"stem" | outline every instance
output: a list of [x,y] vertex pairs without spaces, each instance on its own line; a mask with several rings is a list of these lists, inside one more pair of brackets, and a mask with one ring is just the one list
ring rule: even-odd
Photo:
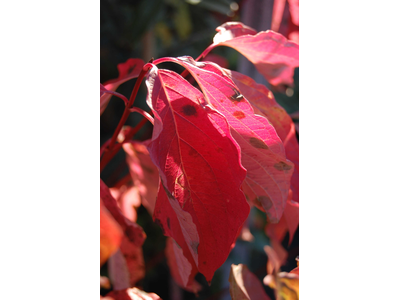
[[[102,172],[104,168],[120,149],[121,149],[122,145],[132,139],[135,134],[144,126],[148,120],[144,118],[130,131],[127,133],[124,139],[121,143],[116,144],[113,148],[108,151],[110,152],[105,153],[100,163],[100,172]],[[110,140],[109,139],[105,144],[108,143],[108,145]]]
[[154,120],[152,116],[147,112],[137,107],[132,107],[134,108],[130,108],[130,112],[137,112],[141,114],[143,116],[154,125]]
[[107,148],[104,150],[104,154],[102,158],[100,163],[101,167],[101,171],[105,167],[106,163],[104,162],[109,162],[111,158],[115,155],[116,152],[112,151],[115,146],[115,143],[120,132],[128,117],[130,113],[130,109],[133,105],[141,83],[148,70],[152,67],[152,63],[148,63],[144,65],[137,79],[129,100],[128,105],[126,105],[125,109],[118,125],[111,138]]

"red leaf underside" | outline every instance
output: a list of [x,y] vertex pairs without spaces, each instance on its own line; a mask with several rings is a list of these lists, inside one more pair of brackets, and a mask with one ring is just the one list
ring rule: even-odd
[[[210,107],[199,104],[204,102],[203,95],[179,75],[173,72],[153,67],[146,82],[149,90],[147,102],[154,112],[155,120],[152,140],[147,144],[152,159],[159,170],[161,181],[155,212],[155,218],[159,210],[161,215],[165,215],[162,204],[169,203],[178,221],[180,229],[170,223],[170,234],[183,249],[178,237],[181,231],[193,259],[199,271],[210,281],[216,269],[220,267],[229,254],[231,244],[235,241],[239,229],[249,214],[249,207],[243,193],[240,188],[246,173],[240,163],[240,149],[230,134],[228,125],[224,117]],[[168,219],[164,218],[160,222],[164,228],[168,227]],[[160,198],[165,200],[159,202]]]
[[[294,69],[299,66],[299,45],[286,39],[283,35],[269,30],[260,32],[256,34],[250,30],[244,30],[242,34],[236,26],[233,31],[228,28],[232,27],[231,23],[228,27],[226,23],[217,28],[227,28],[223,33],[225,35],[222,39],[220,32],[215,36],[214,47],[219,46],[227,46],[233,48],[239,52],[252,62],[260,73],[265,77],[267,81],[273,85],[285,84],[292,85],[293,81]],[[237,26],[246,26],[241,23],[237,22]]]

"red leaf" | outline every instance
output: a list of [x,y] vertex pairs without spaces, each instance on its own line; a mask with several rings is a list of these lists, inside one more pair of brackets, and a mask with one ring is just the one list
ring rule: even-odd
[[122,214],[120,209],[117,204],[116,200],[114,199],[105,183],[100,179],[100,196],[105,206],[117,222],[121,227],[128,239],[134,243],[138,246],[142,246],[143,243],[146,238],[146,235],[143,230],[138,224],[134,223],[128,219]]
[[266,294],[264,289],[261,283],[255,275],[248,270],[247,266],[242,264],[236,265],[232,264],[229,277],[230,287],[229,289],[232,300],[271,300]]
[[[158,193],[156,205],[153,218],[156,223],[161,227],[164,235],[169,236],[177,248],[174,249],[175,259],[169,255],[167,250],[167,257],[169,265],[171,269],[171,273],[176,282],[180,285],[180,282],[185,289],[190,289],[195,276],[198,272],[198,269],[187,244],[182,230],[187,230],[186,228],[182,228],[175,211],[172,207],[165,191],[163,191],[164,187],[160,188],[159,193]],[[198,243],[198,236],[195,238]],[[176,268],[174,265],[176,262]]]
[[100,198],[100,265],[104,264],[111,255],[117,251],[121,242],[123,235],[123,233],[120,227],[106,208]]
[[251,104],[255,112],[255,113],[266,116],[268,120],[274,127],[279,137],[282,141],[284,146],[287,159],[294,163],[294,171],[291,180],[291,187],[293,194],[292,200],[299,203],[299,145],[296,137],[294,124],[291,117],[287,113],[276,101],[271,91],[270,91],[263,85],[257,83],[251,78],[238,72],[227,70],[223,70],[227,73],[237,86],[243,95]]
[[[161,181],[156,205],[155,218],[159,209],[161,215],[165,213],[159,202],[161,195],[167,193],[166,202],[170,203],[177,218],[185,240],[191,255],[200,272],[210,281],[216,269],[220,267],[226,259],[229,253],[231,244],[235,241],[239,229],[249,214],[249,206],[240,188],[246,173],[240,163],[240,151],[239,147],[231,136],[225,118],[209,106],[198,105],[204,101],[203,95],[180,76],[173,72],[153,67],[150,71],[146,82],[149,90],[147,102],[154,112],[155,122],[152,139],[148,146],[151,158],[159,170]],[[183,248],[176,236],[180,230],[172,226],[171,235],[179,244]],[[161,223],[165,229],[168,225],[165,218]]]
[[[110,80],[104,83],[104,88],[109,91],[113,92],[123,83],[129,80],[137,77],[145,64],[143,60],[136,58],[129,58],[126,62],[118,64],[117,66],[119,73],[118,78]],[[101,94],[100,101],[100,114],[102,114],[106,107],[113,93]]]
[[145,265],[143,255],[142,247],[136,245],[132,242],[124,235],[120,248],[125,260],[128,272],[129,272],[129,286],[134,286],[140,280],[144,278],[145,274]]
[[216,44],[224,42],[240,36],[247,35],[256,35],[257,31],[250,27],[243,24],[244,23],[236,22],[227,22],[216,28],[216,30],[218,33],[214,36],[213,41]]
[[156,199],[158,188],[159,174],[156,166],[152,162],[148,151],[145,145],[141,143],[137,142],[130,142],[126,143],[122,146],[126,154],[126,158],[130,173],[134,184],[138,189],[141,196],[142,204],[144,205],[151,215],[153,215]]
[[294,42],[299,43],[299,0],[275,0],[273,9],[271,26],[271,30],[278,32]]
[[[214,43],[210,46],[209,50],[217,46],[227,46],[233,48],[239,52],[252,62],[260,73],[265,77],[267,81],[273,85],[285,84],[292,85],[293,81],[294,69],[299,66],[299,45],[288,40],[280,34],[269,30],[257,33],[253,30],[239,22],[230,22],[222,25],[217,28],[218,33],[214,36]],[[242,31],[237,27],[243,27]]]
[[293,172],[293,164],[285,158],[285,151],[283,145],[274,128],[264,116],[255,115],[252,106],[240,92],[235,84],[219,66],[212,63],[204,62],[197,63],[190,57],[181,57],[179,58],[168,58],[169,60],[177,63],[187,68],[198,83],[209,103],[216,109],[225,116],[230,126],[232,135],[241,147],[242,163],[247,170],[245,185],[261,204],[266,212],[271,222],[278,222],[282,215],[288,195],[290,179]]

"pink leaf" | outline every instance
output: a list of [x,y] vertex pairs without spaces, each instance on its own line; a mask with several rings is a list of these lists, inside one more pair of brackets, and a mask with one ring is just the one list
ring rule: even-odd
[[110,192],[117,202],[120,208],[123,215],[131,221],[136,222],[137,218],[137,214],[136,210],[141,204],[139,192],[137,186],[129,186],[123,185],[118,188],[116,187],[110,188]]
[[181,65],[188,69],[199,85],[210,104],[227,118],[232,135],[241,147],[242,163],[247,170],[245,184],[263,207],[271,222],[277,223],[282,215],[288,195],[290,179],[293,172],[293,165],[290,161],[286,160],[284,147],[274,128],[264,116],[255,115],[252,106],[240,92],[232,80],[219,66],[212,63],[204,62],[197,63],[190,57],[181,57],[177,59],[173,58],[168,59]]
[[[199,271],[210,281],[216,269],[220,267],[226,259],[241,226],[249,214],[249,206],[240,187],[246,174],[240,163],[240,149],[230,134],[228,125],[224,117],[209,106],[200,105],[204,100],[202,94],[179,75],[173,72],[153,67],[150,71],[146,82],[148,89],[147,104],[153,109],[155,122],[152,139],[148,145],[151,158],[159,170],[161,181],[154,216],[166,214],[159,202],[161,195],[168,199],[164,201],[170,204],[178,220],[180,228],[171,227],[170,234],[179,244],[183,248],[176,235],[181,231],[190,253]],[[168,223],[163,218],[160,222],[164,228],[168,228]]]
[[[234,28],[232,22],[224,24],[217,28],[218,32],[215,37],[213,45],[208,49],[210,50],[217,46],[227,46],[233,48],[239,52],[252,62],[260,73],[265,77],[267,81],[273,85],[284,84],[292,85],[293,81],[294,69],[299,66],[299,45],[288,40],[280,34],[269,30],[260,32],[256,34],[242,23],[236,22]],[[238,26],[243,28],[241,33]]]
[[[118,78],[110,80],[104,83],[104,88],[109,91],[113,92],[123,83],[131,79],[138,77],[144,65],[145,64],[143,60],[136,58],[129,58],[126,62],[118,64],[117,66],[119,73]],[[101,115],[107,106],[110,99],[113,93],[101,94],[100,101],[100,113]]]
[[284,146],[287,159],[294,163],[294,171],[291,180],[291,187],[293,194],[292,200],[299,203],[299,145],[296,137],[294,124],[291,117],[287,113],[276,101],[271,91],[270,91],[263,85],[257,83],[251,78],[238,72],[227,70],[223,70],[227,73],[237,86],[242,94],[250,103],[254,109],[255,113],[266,116],[268,120],[274,127],[279,137],[282,141]]
[[240,36],[247,35],[256,35],[257,31],[250,27],[243,24],[239,22],[227,22],[216,28],[217,34],[215,35],[213,39],[213,43],[216,44],[224,42]]

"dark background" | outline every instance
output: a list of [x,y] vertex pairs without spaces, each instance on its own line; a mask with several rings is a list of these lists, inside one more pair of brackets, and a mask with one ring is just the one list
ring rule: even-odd
[[[212,0],[194,1],[172,0],[100,0],[100,83],[118,77],[117,64],[124,62],[129,58],[141,58],[146,62],[152,58],[187,55],[197,58],[210,43],[218,26],[229,21],[240,21],[257,30],[266,30],[270,28],[273,0],[245,1]],[[163,299],[230,299],[228,277],[231,264],[244,263],[261,281],[266,274],[267,258],[263,249],[269,242],[264,230],[266,222],[264,214],[253,207],[249,221],[249,227],[255,238],[254,242],[239,241],[224,264],[215,274],[210,287],[200,273],[196,278],[204,287],[197,297],[193,294],[182,290],[172,282],[164,254],[165,238],[144,207],[139,207],[137,223],[142,226],[147,235],[143,250],[146,267],[146,277],[137,285],[145,291],[156,293]],[[298,99],[299,95],[298,80],[299,73],[297,68],[294,76],[295,82],[294,87],[285,87],[279,91],[272,89],[247,59],[231,48],[217,47],[212,53],[219,54],[228,60],[230,69],[237,70],[254,78],[257,82],[266,84],[274,93],[276,100],[291,114],[299,111]],[[114,96],[100,118],[100,143],[102,144],[111,137],[124,110],[124,103]],[[128,172],[123,151],[120,151],[101,173],[101,177],[108,186],[112,186]],[[297,266],[295,259],[299,254],[298,230],[292,243],[288,247],[288,235],[281,244],[289,251],[288,261],[280,270],[289,271]],[[145,102],[146,92],[145,84],[142,84],[134,105],[149,111]],[[148,122],[134,137],[138,140],[144,140],[151,137],[152,125]],[[129,97],[136,80],[131,80],[118,87],[117,92]],[[134,126],[143,118],[138,114],[132,113],[125,124]],[[178,72],[183,71],[179,66],[165,64],[161,66]],[[107,275],[107,263],[101,269],[101,275]],[[273,298],[273,291],[265,287],[266,292]],[[109,291],[101,290],[101,294],[104,295]]]

